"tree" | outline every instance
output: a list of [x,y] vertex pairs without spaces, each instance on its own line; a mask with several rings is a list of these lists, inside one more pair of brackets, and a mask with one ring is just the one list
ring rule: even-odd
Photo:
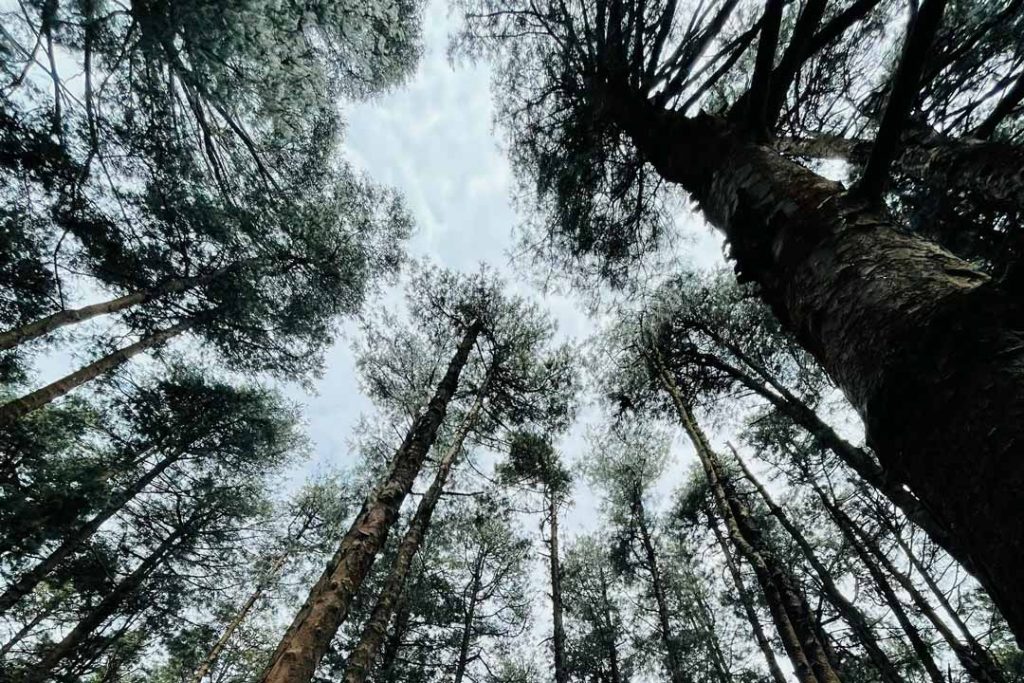
[[[743,22],[739,40],[725,28],[739,3],[729,2],[690,17],[680,4],[596,0],[572,7],[554,2],[539,6],[511,1],[468,3],[467,48],[497,54],[501,118],[511,132],[513,161],[537,194],[541,232],[565,262],[594,266],[607,275],[623,275],[642,251],[661,242],[673,206],[671,188],[681,188],[728,240],[739,276],[757,283],[759,294],[783,324],[818,361],[860,413],[883,470],[914,493],[954,534],[955,540],[974,560],[976,572],[1019,635],[1024,632],[1024,595],[1014,574],[1024,558],[1024,532],[1016,493],[1024,479],[1024,469],[1009,465],[1020,441],[1021,348],[1014,281],[995,281],[970,263],[905,230],[881,204],[901,135],[920,97],[931,46],[941,26],[945,2],[925,2],[909,24],[864,172],[851,190],[788,159],[769,143],[801,68],[873,11],[876,2],[857,3],[832,15],[821,1],[792,6],[792,30],[782,31],[784,3],[767,0],[761,13]],[[711,92],[757,37],[750,86],[716,106]],[[713,113],[689,114],[698,105]]]

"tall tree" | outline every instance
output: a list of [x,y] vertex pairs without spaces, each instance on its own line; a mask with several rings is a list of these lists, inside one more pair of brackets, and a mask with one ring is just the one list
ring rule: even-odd
[[[730,1],[701,13],[675,2],[595,0],[575,5],[500,0],[468,3],[467,48],[496,53],[500,116],[510,131],[515,164],[538,196],[540,230],[562,264],[592,266],[609,276],[625,275],[642,252],[662,243],[673,207],[671,188],[683,189],[727,240],[740,277],[758,283],[758,292],[783,324],[820,363],[860,413],[883,470],[920,498],[973,560],[975,571],[1021,638],[1024,633],[1024,593],[1014,575],[1024,559],[1024,528],[1017,492],[1024,481],[1024,467],[1018,463],[1024,382],[1016,283],[995,280],[969,262],[904,229],[881,201],[902,134],[919,98],[945,5],[941,0],[923,2],[904,30],[893,17],[887,25],[903,38],[865,170],[851,190],[788,159],[764,140],[779,122],[772,102],[789,98],[802,68],[869,15],[877,3],[863,2],[829,14],[813,2],[799,3],[792,32],[780,31],[783,4],[770,0],[743,19]],[[747,72],[733,67],[757,36],[757,55],[748,88],[715,90],[731,71],[734,84]],[[736,41],[726,28],[732,18],[750,38]],[[863,85],[864,74],[853,73],[845,90]]]

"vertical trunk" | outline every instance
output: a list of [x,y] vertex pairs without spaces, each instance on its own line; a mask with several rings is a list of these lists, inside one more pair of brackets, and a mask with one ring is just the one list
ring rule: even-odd
[[697,585],[693,593],[698,615],[695,620],[699,631],[705,634],[703,639],[707,640],[715,673],[720,683],[731,683],[733,677],[730,671],[716,632],[713,617],[713,613],[704,596],[701,585]]
[[723,553],[726,566],[736,588],[746,616],[754,634],[755,640],[765,659],[772,679],[776,683],[787,683],[787,678],[782,672],[758,617],[752,596],[747,589],[727,541],[718,527],[713,514],[708,510],[708,522]]
[[104,315],[112,314],[172,293],[182,292],[208,282],[227,269],[219,269],[213,273],[203,276],[172,279],[153,289],[137,292],[102,302],[75,309],[64,310],[26,324],[20,327],[0,333],[0,350],[6,350],[40,337],[63,327],[82,322]]
[[840,515],[838,510],[812,479],[812,484],[822,502],[837,525],[846,540],[854,550],[858,557],[868,570],[876,586],[907,636],[917,657],[917,661],[922,665],[932,683],[944,683],[945,679],[932,656],[930,647],[924,640],[917,628],[910,619],[904,608],[902,601],[892,588],[881,569],[863,546],[847,523],[845,516]]
[[66,558],[85,543],[98,529],[127,503],[140,493],[154,480],[169,467],[180,459],[183,454],[183,450],[177,450],[167,456],[99,511],[96,515],[63,541],[41,561],[10,584],[0,596],[0,616],[28,594]]
[[987,670],[974,656],[970,649],[959,640],[942,618],[938,616],[929,602],[909,577],[898,569],[892,561],[863,530],[851,520],[838,504],[831,502],[833,515],[842,519],[852,535],[858,537],[861,546],[896,582],[910,597],[917,610],[928,620],[954,653],[960,663],[973,680],[983,683],[1006,683],[1000,670]]
[[646,517],[642,499],[638,496],[633,505],[639,533],[650,575],[658,614],[659,628],[661,639],[666,651],[666,665],[673,683],[685,683],[688,679],[683,671],[679,661],[677,648],[670,621],[670,611],[667,599],[667,595],[660,570],[657,555],[647,525]]
[[609,92],[608,110],[663,178],[688,190],[711,222],[729,239],[739,275],[760,284],[759,292],[789,331],[813,354],[863,417],[871,446],[893,481],[908,486],[973,560],[973,568],[1022,643],[1024,636],[1024,582],[1019,581],[1019,568],[1024,565],[1024,510],[1019,492],[1024,488],[1024,326],[1018,297],[969,263],[895,225],[883,211],[850,195],[844,188],[782,157],[777,151],[742,140],[726,122],[704,114],[693,118],[653,107],[640,94]]
[[195,319],[188,319],[170,327],[152,334],[132,344],[117,350],[42,388],[0,406],[0,427],[44,406],[56,399],[65,395],[74,389],[104,374],[112,371],[142,352],[159,346],[186,331],[196,323]]
[[394,668],[400,651],[403,644],[403,640],[408,629],[411,615],[407,599],[400,598],[391,632],[386,642],[380,659],[379,676],[381,681],[392,680]]
[[721,516],[737,549],[753,567],[779,634],[799,680],[805,683],[839,683],[840,679],[820,638],[810,610],[792,578],[774,559],[761,548],[760,535],[749,514],[721,473],[718,459],[659,357],[651,359],[663,387],[672,399],[683,427],[690,439],[701,462]]
[[[197,668],[190,679],[190,683],[200,683],[211,671],[234,634],[245,620],[253,608],[265,593],[268,585],[284,566],[287,560],[287,554],[282,552],[271,565],[267,576],[259,581],[255,588],[223,631],[202,662]],[[305,526],[301,533],[305,531]]]
[[100,626],[134,593],[174,546],[187,532],[189,525],[183,524],[161,542],[155,550],[151,553],[86,615],[61,641],[48,649],[37,666],[26,675],[25,683],[35,683],[47,680],[59,664],[70,655]]
[[622,683],[618,654],[615,629],[611,614],[611,604],[607,590],[607,583],[603,567],[599,567],[599,577],[601,585],[601,591],[603,606],[603,629],[606,633],[604,637],[607,653],[611,683]]
[[558,510],[558,499],[554,494],[549,493],[549,514],[550,530],[548,542],[549,548],[549,562],[552,608],[553,630],[553,647],[555,683],[567,683],[568,675],[565,664],[565,635],[563,619],[563,609],[561,585],[561,575],[559,551]]
[[465,439],[475,423],[481,409],[490,379],[489,374],[478,391],[475,402],[460,424],[448,448],[443,455],[432,483],[420,501],[399,546],[396,556],[358,641],[348,657],[343,679],[347,683],[361,683],[367,679],[383,645],[394,608],[402,593],[414,560],[429,529],[433,513],[440,499],[451,470],[462,450]]
[[419,415],[392,459],[391,468],[385,481],[365,502],[324,573],[312,588],[307,599],[283,637],[261,679],[262,683],[308,683],[335,634],[345,618],[353,596],[361,585],[390,530],[446,415],[448,405],[458,386],[459,378],[483,325],[475,320],[466,330],[425,411]]
[[736,451],[732,450],[744,475],[758,492],[772,514],[797,544],[805,558],[818,576],[825,596],[851,628],[867,652],[870,659],[877,669],[881,680],[890,683],[902,683],[902,679],[893,663],[879,645],[874,632],[864,614],[851,602],[842,593],[835,584],[829,571],[817,557],[811,544],[756,478]]
[[453,683],[461,683],[465,675],[470,659],[469,653],[473,638],[473,627],[477,602],[477,597],[482,580],[483,562],[483,552],[476,559],[466,606],[458,657],[453,677]]

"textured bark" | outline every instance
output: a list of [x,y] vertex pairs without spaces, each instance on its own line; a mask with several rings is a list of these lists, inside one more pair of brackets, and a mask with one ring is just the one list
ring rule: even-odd
[[227,269],[221,269],[213,273],[203,276],[172,279],[154,289],[136,292],[120,297],[75,309],[63,310],[17,328],[0,333],[0,350],[6,350],[40,337],[63,327],[82,322],[101,316],[119,312],[169,294],[185,291],[211,281]]
[[130,345],[117,350],[78,370],[40,389],[0,406],[0,427],[13,422],[21,417],[46,405],[56,399],[65,395],[77,387],[116,369],[140,353],[159,346],[189,329],[195,324],[195,319],[190,319],[154,333]]
[[365,578],[397,517],[402,503],[410,490],[435,439],[470,353],[482,329],[480,321],[474,321],[466,330],[425,411],[418,416],[393,458],[388,476],[382,484],[365,502],[324,573],[312,588],[307,599],[283,637],[261,679],[265,683],[308,683],[336,632],[345,619],[352,599]]
[[99,627],[116,612],[126,599],[136,592],[145,580],[189,530],[190,524],[183,524],[166,538],[129,574],[108,594],[58,643],[47,649],[38,665],[28,672],[23,683],[38,683],[49,679],[52,673],[61,662],[70,655]]
[[656,551],[647,524],[645,511],[642,499],[639,494],[633,504],[633,513],[636,520],[648,570],[650,574],[657,610],[659,626],[659,634],[666,652],[666,665],[673,683],[684,683],[688,681],[679,660],[676,641],[673,634],[670,619],[670,609]]
[[343,680],[347,683],[361,683],[367,679],[382,648],[387,634],[387,628],[395,608],[403,592],[415,558],[429,529],[433,513],[440,499],[452,468],[462,451],[465,439],[476,422],[481,409],[490,379],[489,374],[478,391],[474,403],[454,434],[452,441],[439,462],[437,471],[430,486],[421,499],[398,548],[395,558],[357,643],[353,648],[347,660]]
[[893,483],[907,485],[970,557],[975,571],[1020,640],[1024,634],[1024,582],[1019,582],[1019,567],[1024,565],[1024,459],[1024,326],[1018,301],[974,266],[895,225],[883,212],[849,196],[843,187],[788,160],[772,149],[741,141],[723,121],[705,115],[692,118],[651,107],[640,98],[609,97],[611,112],[663,177],[686,188],[700,204],[706,217],[728,237],[740,276],[758,282],[761,295],[782,322],[817,359],[864,419],[870,444]]
[[749,593],[728,543],[719,528],[713,515],[709,512],[708,521],[725,559],[726,566],[734,583],[746,616],[754,635],[755,640],[765,659],[771,676],[774,683],[787,683],[788,680],[779,667],[775,654],[761,624],[754,605],[754,597]]
[[[995,208],[1010,211],[1024,209],[1024,147],[1003,142],[972,139],[946,139],[935,135],[923,140],[907,139],[893,164],[893,171],[932,188],[962,188],[987,201]],[[814,158],[831,158],[844,159],[855,165],[864,164],[870,145],[867,141],[824,136],[818,138],[784,139],[777,142],[778,149],[783,153]]]
[[548,540],[549,550],[549,567],[551,591],[553,627],[553,650],[555,683],[568,683],[568,672],[566,668],[566,639],[564,627],[561,582],[561,571],[559,550],[558,507],[558,497],[554,494],[549,492],[549,536]]
[[818,558],[811,544],[785,512],[773,499],[734,450],[735,457],[745,476],[758,492],[772,514],[797,544],[805,558],[818,576],[823,592],[829,601],[851,628],[877,670],[881,680],[890,683],[902,683],[902,679],[893,663],[879,645],[877,638],[866,617],[837,587],[828,569]]
[[66,558],[85,543],[98,529],[127,503],[140,493],[161,474],[182,457],[183,451],[177,450],[164,458],[130,486],[115,497],[92,518],[83,524],[71,535],[66,538],[40,562],[9,584],[0,596],[0,616],[28,594]]
[[763,549],[759,531],[728,481],[723,477],[718,459],[660,358],[656,355],[651,359],[661,383],[673,402],[682,425],[690,439],[701,462],[720,515],[725,523],[730,538],[740,553],[753,568],[780,636],[798,679],[803,683],[839,683],[840,679],[808,606],[791,576]]

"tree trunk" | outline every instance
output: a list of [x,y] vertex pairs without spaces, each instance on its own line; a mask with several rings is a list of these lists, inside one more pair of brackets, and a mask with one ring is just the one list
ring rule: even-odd
[[561,572],[559,552],[558,511],[558,501],[557,496],[549,492],[549,537],[548,541],[549,549],[549,566],[551,590],[553,629],[553,648],[555,683],[567,683],[568,677],[565,660],[565,637],[561,583]]
[[611,615],[611,604],[607,590],[607,583],[603,567],[599,567],[599,574],[604,612],[603,616],[605,636],[605,642],[609,663],[610,683],[622,683],[617,646],[615,629]]
[[160,543],[157,548],[92,609],[59,643],[47,649],[38,665],[27,674],[24,683],[39,683],[48,679],[58,665],[69,656],[104,622],[115,613],[125,600],[133,594],[173,547],[187,532],[189,525],[183,524]]
[[473,638],[473,625],[477,603],[477,595],[479,591],[482,578],[482,568],[483,556],[482,551],[476,560],[474,567],[463,626],[458,657],[453,675],[453,683],[462,683],[470,660],[469,653]]
[[414,560],[429,529],[433,513],[440,499],[451,470],[462,450],[465,439],[474,425],[481,410],[490,378],[489,373],[477,393],[474,403],[454,434],[452,441],[440,460],[436,474],[429,488],[420,501],[399,546],[393,563],[377,598],[370,616],[364,626],[358,642],[353,648],[347,660],[343,680],[347,683],[362,683],[367,679],[384,643],[393,611],[403,591]]
[[[953,140],[930,134],[926,140],[905,139],[900,153],[893,165],[893,171],[931,188],[955,188],[969,190],[1001,210],[1012,211],[1024,209],[1024,148],[1011,144],[970,139]],[[816,138],[789,138],[776,143],[782,153],[814,158],[840,158],[856,165],[864,164],[872,146],[872,142],[836,137],[824,136]]]
[[694,118],[658,109],[633,93],[609,93],[608,109],[663,177],[684,187],[699,202],[706,216],[729,240],[740,276],[760,284],[760,294],[787,328],[814,355],[865,420],[869,443],[894,482],[906,483],[970,557],[977,575],[1009,622],[1019,641],[1024,643],[1024,583],[1018,580],[1024,559],[1024,456],[1024,327],[1018,299],[971,264],[893,224],[883,211],[850,196],[842,185],[823,178],[765,147],[743,141],[726,122],[703,114]]
[[667,599],[667,595],[662,578],[656,552],[647,525],[645,511],[642,499],[638,496],[632,506],[651,579],[658,615],[660,636],[666,651],[666,665],[673,683],[687,683],[688,679],[685,675],[679,660],[676,641],[673,635],[670,619],[670,611]]
[[840,514],[816,483],[812,479],[812,484],[822,502],[846,539],[868,571],[887,604],[897,619],[908,638],[919,662],[924,668],[932,683],[944,683],[945,679],[932,656],[930,646],[924,640],[917,628],[910,619],[904,608],[902,601],[892,588],[882,571],[848,525],[845,517]]
[[120,297],[75,309],[63,310],[13,329],[0,333],[0,350],[10,349],[66,326],[86,321],[96,317],[115,313],[169,294],[181,292],[209,282],[226,271],[225,267],[207,275],[172,279],[153,289],[136,292]]
[[714,517],[709,510],[708,515],[708,522],[723,553],[725,563],[735,585],[747,619],[751,626],[756,641],[766,661],[771,676],[774,683],[787,683],[787,679],[780,669],[774,652],[761,624],[754,605],[753,597],[747,589],[744,581],[727,542],[718,527]]
[[[287,560],[287,553],[282,553],[274,560],[269,569],[268,575],[259,581],[255,588],[246,600],[197,668],[190,679],[190,683],[200,683],[211,671],[234,634],[245,620],[252,609],[265,593],[268,585],[284,566]],[[303,528],[300,534],[304,532],[306,527]]]
[[397,608],[391,632],[384,646],[380,661],[379,676],[381,681],[393,680],[394,675],[394,668],[403,643],[404,637],[408,629],[411,616],[407,598],[401,597]]
[[734,456],[744,475],[758,492],[772,514],[795,542],[819,578],[824,594],[837,611],[850,626],[878,671],[881,680],[890,683],[903,683],[903,679],[888,656],[881,648],[874,632],[864,614],[838,589],[829,571],[817,557],[810,542],[806,538],[800,529],[795,525],[748,468],[737,452],[733,449]]
[[83,545],[99,528],[168,468],[182,457],[184,450],[178,450],[168,455],[114,499],[70,536],[66,538],[48,555],[31,569],[12,582],[0,596],[0,616],[28,594],[67,557]]
[[779,634],[798,678],[803,683],[839,683],[840,679],[825,647],[821,641],[810,610],[793,580],[777,562],[762,550],[760,535],[749,514],[721,473],[718,459],[659,357],[651,358],[659,380],[674,404],[681,422],[696,451],[730,537],[741,554],[753,567]]
[[[834,517],[841,518],[851,534],[858,538],[861,546],[896,582],[910,597],[917,610],[928,620],[954,653],[960,663],[973,680],[983,683],[1005,683],[1005,678],[999,670],[988,670],[975,658],[971,650],[960,641],[941,617],[934,611],[933,607],[908,576],[899,570],[892,561],[865,532],[859,525],[855,524],[836,502],[832,502],[831,511]],[[819,491],[819,497],[825,492]]]
[[391,468],[384,482],[365,502],[324,573],[312,588],[307,599],[283,637],[260,680],[264,683],[308,683],[339,627],[345,619],[352,599],[362,583],[396,519],[402,504],[413,484],[447,411],[448,405],[458,386],[459,378],[483,325],[475,320],[466,330],[426,410],[419,415],[392,459]]
[[189,329],[196,323],[194,317],[152,334],[132,344],[117,350],[42,388],[0,406],[0,427],[12,423],[21,417],[46,405],[56,399],[65,395],[74,389],[104,374],[112,371],[142,352],[159,346]]
[[[11,638],[0,647],[0,661],[1,663],[13,647],[31,633],[36,626],[51,615],[63,600],[59,597],[52,597],[42,608],[37,610],[30,621],[26,622]],[[3,668],[0,664],[0,674],[3,674]]]

